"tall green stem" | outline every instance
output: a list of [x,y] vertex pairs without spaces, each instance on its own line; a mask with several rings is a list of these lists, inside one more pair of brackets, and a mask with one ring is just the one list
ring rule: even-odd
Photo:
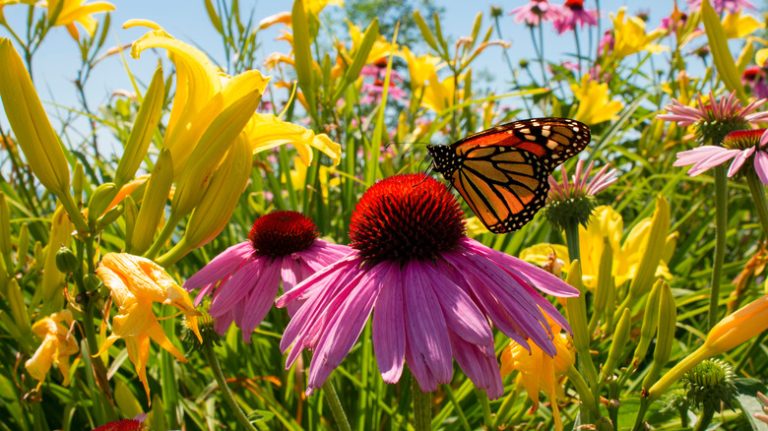
[[727,219],[727,183],[726,170],[725,166],[714,167],[715,193],[716,239],[714,251],[713,262],[708,320],[710,330],[718,321],[718,312],[721,276],[724,260],[726,241]]
[[694,426],[694,431],[703,431],[707,429],[714,415],[714,410],[709,406],[705,404],[703,410],[695,427]]
[[233,395],[228,386],[217,358],[213,351],[213,346],[209,343],[204,343],[202,350],[213,372],[216,381],[221,391],[222,396],[234,415],[237,422],[243,430],[256,431],[256,429],[250,422],[242,410],[236,402]]
[[431,408],[431,392],[422,392],[415,378],[412,381],[412,391],[414,420],[414,431],[427,431],[431,430],[432,413]]
[[768,202],[766,199],[764,186],[753,169],[748,169],[746,177],[749,188],[754,201],[754,204],[758,217],[763,228],[763,236],[768,235]]
[[336,422],[337,427],[341,431],[351,431],[351,426],[346,414],[343,409],[340,399],[335,389],[328,379],[323,385],[323,392]]

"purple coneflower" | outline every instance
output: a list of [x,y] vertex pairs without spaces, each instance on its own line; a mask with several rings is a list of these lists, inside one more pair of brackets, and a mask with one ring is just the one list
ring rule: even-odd
[[693,165],[688,172],[690,176],[695,176],[705,171],[729,161],[732,161],[728,171],[728,177],[733,177],[745,164],[752,157],[755,172],[763,184],[768,184],[768,154],[765,146],[768,141],[768,129],[737,130],[728,134],[723,141],[723,146],[706,145],[678,153],[674,166],[684,166]]
[[230,247],[216,257],[187,281],[183,286],[188,290],[201,288],[195,302],[200,303],[204,295],[212,293],[213,297],[209,311],[215,322],[214,329],[222,335],[233,321],[241,328],[244,340],[248,342],[254,329],[263,319],[271,307],[281,282],[285,293],[290,291],[294,286],[320,269],[339,260],[352,250],[347,246],[334,244],[318,239],[318,230],[312,220],[302,214],[291,211],[276,211],[259,218],[255,221],[249,234],[249,240]]
[[554,21],[561,17],[563,13],[563,6],[550,4],[547,0],[532,0],[527,4],[514,9],[510,11],[510,15],[514,15],[515,22],[524,22],[528,25],[534,27],[539,25],[545,21]]
[[392,176],[377,183],[366,192],[358,203],[350,223],[351,254],[312,276],[278,299],[277,306],[285,306],[297,301],[305,301],[293,316],[283,335],[281,350],[289,350],[287,366],[291,365],[306,348],[314,351],[309,373],[308,393],[321,386],[352,348],[373,311],[373,344],[382,378],[388,383],[398,383],[406,363],[422,391],[434,391],[438,385],[451,382],[454,358],[470,379],[493,398],[501,396],[503,391],[490,322],[513,340],[528,347],[531,341],[552,357],[556,352],[546,315],[567,328],[567,322],[536,289],[557,296],[578,297],[577,290],[551,274],[516,258],[494,250],[466,237],[462,211],[457,201],[443,184],[422,174]]
[[750,66],[745,69],[742,75],[742,83],[750,87],[754,96],[761,99],[768,98],[768,86],[765,69],[757,66]]
[[683,127],[692,126],[696,127],[696,136],[700,142],[708,142],[719,144],[728,133],[737,130],[749,129],[753,124],[768,119],[768,112],[756,110],[767,100],[761,99],[752,102],[743,107],[733,92],[727,96],[717,99],[711,92],[708,98],[699,97],[694,108],[675,100],[665,108],[668,113],[656,116],[661,120],[672,121]]
[[[754,4],[747,0],[713,0],[711,3],[715,11],[720,14],[726,11],[732,13],[738,12],[743,9],[755,9]],[[688,0],[689,9],[693,11],[698,11],[701,6],[702,0]]]
[[595,196],[618,180],[618,172],[607,165],[603,166],[594,176],[589,178],[595,163],[590,162],[584,170],[584,160],[578,160],[574,173],[569,179],[568,173],[564,165],[561,166],[561,180],[559,181],[551,174],[548,179],[550,190],[548,196],[547,216],[551,222],[564,229],[571,223],[586,225],[593,210],[596,205]]
[[584,0],[566,0],[564,7],[561,8],[560,16],[554,20],[553,25],[559,34],[575,29],[577,24],[583,28],[585,26],[593,26],[597,25],[597,11],[584,9]]

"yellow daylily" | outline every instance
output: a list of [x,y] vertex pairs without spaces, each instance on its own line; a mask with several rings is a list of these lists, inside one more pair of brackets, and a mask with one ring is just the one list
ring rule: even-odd
[[344,0],[304,0],[304,8],[306,12],[311,13],[316,15],[320,13],[325,7],[329,6],[333,6],[344,7]]
[[125,253],[107,253],[102,259],[96,273],[110,290],[113,302],[118,308],[118,313],[112,320],[112,333],[106,340],[99,353],[103,353],[116,341],[121,338],[125,340],[129,358],[134,365],[137,374],[149,398],[149,387],[146,374],[146,367],[149,355],[150,339],[157,343],[180,361],[185,362],[184,355],[168,339],[152,310],[152,303],[157,302],[173,306],[179,309],[186,317],[196,335],[201,339],[196,322],[197,312],[188,294],[167,274],[163,268],[150,260]]
[[[612,274],[616,285],[619,286],[635,277],[648,243],[648,236],[652,223],[651,217],[645,218],[634,226],[622,243],[624,220],[611,206],[597,206],[593,212],[586,227],[579,226],[581,265],[583,282],[586,287],[593,290],[597,285],[600,261],[604,247],[604,241],[608,242],[613,252]],[[568,272],[570,268],[570,261],[566,246],[558,244],[536,244],[520,252],[520,258],[546,268],[551,265]],[[676,233],[672,233],[667,238],[664,255],[656,270],[656,277],[672,278],[665,262],[671,258],[676,240]],[[562,263],[556,261],[561,259]]]
[[56,365],[63,375],[63,385],[69,385],[69,356],[76,354],[79,350],[77,342],[70,329],[73,319],[72,313],[68,310],[63,310],[42,318],[32,325],[32,332],[43,340],[33,356],[25,362],[25,367],[31,376],[42,384],[51,367]]
[[409,75],[412,88],[416,89],[425,86],[428,80],[432,77],[436,75],[440,61],[439,57],[434,56],[429,54],[417,56],[407,47],[402,48],[402,54],[408,65]]
[[281,145],[292,144],[296,149],[301,161],[308,166],[313,160],[312,147],[325,154],[331,159],[334,166],[340,164],[341,152],[341,146],[324,133],[316,134],[311,130],[296,124],[283,121],[274,115],[268,114],[255,113],[251,120],[246,127],[244,131],[254,152],[266,151]]
[[667,388],[681,377],[689,370],[702,361],[708,358],[730,350],[757,336],[768,329],[768,295],[765,295],[736,311],[723,319],[714,326],[707,335],[702,345],[679,362],[649,389],[649,397],[655,398],[664,393]]
[[554,336],[553,341],[556,351],[556,355],[551,357],[535,344],[530,343],[530,349],[514,341],[510,341],[509,345],[501,352],[501,372],[502,376],[508,375],[514,371],[518,371],[516,382],[518,386],[522,385],[533,403],[532,410],[537,409],[539,402],[539,392],[543,392],[550,402],[556,431],[560,431],[564,428],[560,417],[557,399],[563,396],[563,386],[558,383],[560,379],[575,362],[574,348],[569,336],[561,331],[560,327],[550,322]]
[[596,124],[614,119],[624,106],[619,100],[611,100],[608,85],[607,83],[600,83],[589,76],[589,74],[585,74],[582,78],[580,85],[572,84],[571,87],[574,95],[574,99],[579,103],[577,111],[572,118],[590,125]]
[[97,21],[92,15],[99,13],[109,12],[115,10],[115,6],[111,3],[103,1],[98,1],[86,4],[86,0],[48,0],[47,7],[50,13],[60,10],[54,22],[54,26],[65,26],[69,33],[75,40],[79,40],[79,31],[75,24],[78,23],[83,27],[90,37],[93,37],[97,27]]
[[753,33],[758,30],[765,28],[765,24],[753,16],[738,11],[734,13],[727,12],[722,20],[722,24],[725,34],[728,39],[743,38]]
[[[425,88],[422,100],[422,105],[427,108],[432,110],[437,113],[443,112],[454,105],[455,99],[461,97],[461,89],[457,94],[455,86],[456,82],[453,76],[447,76],[442,82],[434,71],[428,79],[428,84]],[[459,82],[464,78],[460,77]]]
[[662,46],[652,42],[664,36],[664,29],[657,29],[649,33],[645,32],[645,22],[638,17],[626,17],[626,7],[621,7],[615,15],[611,13],[611,17],[614,26],[613,31],[613,44],[612,55],[619,59],[638,52],[645,51],[655,53],[666,49]]
[[[389,55],[402,56],[400,51],[398,45],[390,42],[383,36],[379,35],[372,47],[367,59],[366,64],[375,63],[387,58]],[[351,52],[357,52],[362,43],[364,34],[362,30],[352,22],[348,21],[348,30],[352,46]]]
[[758,50],[755,55],[755,61],[757,66],[761,67],[765,66],[766,62],[767,60],[768,62],[768,48],[764,48],[759,50]]

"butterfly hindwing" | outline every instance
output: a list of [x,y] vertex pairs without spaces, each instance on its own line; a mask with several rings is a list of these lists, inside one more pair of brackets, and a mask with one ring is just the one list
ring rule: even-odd
[[547,178],[554,168],[583,149],[591,139],[588,126],[574,120],[561,118],[538,118],[507,123],[465,138],[449,146],[429,146],[429,151],[433,155],[435,168],[444,175],[459,192],[473,211],[489,230],[495,233],[502,233],[516,230],[532,219],[536,212],[545,204],[549,186]]

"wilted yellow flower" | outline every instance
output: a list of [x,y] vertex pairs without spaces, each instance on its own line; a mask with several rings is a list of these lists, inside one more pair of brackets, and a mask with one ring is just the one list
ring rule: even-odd
[[112,320],[112,333],[106,340],[99,353],[103,353],[116,341],[121,338],[125,340],[129,358],[133,363],[139,378],[149,397],[149,388],[146,373],[151,338],[180,361],[185,362],[184,356],[168,339],[152,310],[152,303],[157,302],[174,306],[184,313],[194,332],[201,339],[196,323],[197,313],[189,296],[159,265],[147,259],[125,253],[107,253],[102,259],[96,273],[110,290],[113,302],[118,308],[118,313]]
[[689,370],[702,361],[708,358],[730,350],[757,336],[768,329],[768,295],[765,295],[736,311],[719,322],[710,330],[702,345],[679,362],[649,389],[649,396],[654,398],[665,392],[667,388],[681,377]]
[[553,342],[557,354],[552,358],[537,345],[531,342],[528,348],[514,341],[510,341],[509,345],[501,352],[501,373],[503,377],[515,371],[519,372],[516,379],[516,383],[523,386],[533,403],[532,410],[537,409],[539,402],[539,392],[543,392],[550,401],[556,431],[561,431],[563,427],[557,402],[558,397],[562,397],[563,388],[559,380],[575,362],[574,347],[568,335],[562,332],[559,326],[550,322],[554,337]]
[[428,80],[432,77],[436,75],[440,61],[439,57],[427,54],[418,56],[412,53],[408,47],[404,47],[402,50],[402,54],[408,65],[409,75],[412,88],[419,88],[425,86]]
[[646,34],[644,21],[638,17],[626,17],[626,7],[621,7],[618,11],[616,15],[610,14],[614,25],[613,34],[614,39],[613,44],[612,55],[620,59],[632,54],[643,51],[653,52],[653,53],[665,50],[665,47],[652,43],[664,35],[664,29],[658,29]]
[[734,13],[727,12],[722,20],[722,24],[725,34],[728,39],[739,38],[743,38],[751,34],[760,29],[765,28],[765,24],[754,17],[754,16],[738,11]]
[[607,83],[600,83],[592,79],[589,74],[585,74],[582,78],[580,85],[572,84],[571,87],[574,95],[574,99],[578,101],[578,109],[573,118],[590,125],[612,120],[617,117],[618,112],[623,108],[623,104],[617,100],[611,100],[608,85]]
[[258,25],[258,30],[262,30],[273,26],[277,24],[291,25],[292,21],[292,17],[290,12],[284,11],[267,17],[261,20]]
[[43,340],[33,356],[25,362],[25,367],[31,376],[38,380],[41,385],[52,366],[56,365],[63,375],[63,385],[69,385],[69,356],[76,354],[79,350],[77,342],[70,329],[73,319],[72,313],[68,310],[63,310],[42,318],[32,325],[32,331]]
[[69,33],[75,40],[79,40],[79,32],[75,24],[76,23],[80,24],[92,38],[97,28],[97,20],[91,15],[112,11],[116,8],[110,2],[98,1],[90,3],[85,3],[86,0],[48,0],[47,5],[49,13],[52,13],[61,7],[60,13],[56,17],[54,25],[59,26],[65,26]]
[[[597,286],[600,261],[604,247],[604,240],[607,240],[613,252],[612,273],[617,287],[636,277],[639,266],[648,246],[648,236],[652,223],[652,217],[641,219],[632,229],[622,243],[621,239],[624,234],[623,217],[610,206],[597,206],[593,212],[586,227],[579,226],[581,265],[583,282],[586,287],[593,289]],[[566,246],[558,244],[549,244],[543,243],[527,248],[520,253],[520,258],[543,267],[558,259],[562,261],[557,266],[568,272],[570,268],[570,261]],[[672,256],[677,235],[673,233],[667,237],[664,255],[656,270],[656,277],[672,278],[666,263]]]

